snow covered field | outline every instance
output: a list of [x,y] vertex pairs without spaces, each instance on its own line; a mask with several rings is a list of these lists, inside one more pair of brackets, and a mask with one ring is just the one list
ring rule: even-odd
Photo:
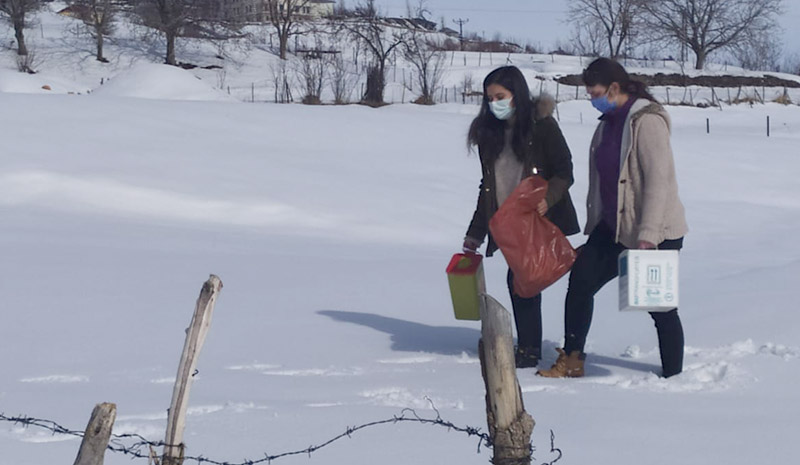
[[[160,441],[183,335],[201,283],[213,272],[225,281],[192,395],[187,434],[188,453],[231,462],[316,445],[354,425],[391,417],[407,406],[431,417],[427,396],[446,419],[460,425],[484,426],[483,386],[476,354],[478,326],[453,320],[443,268],[457,249],[474,206],[479,170],[477,158],[465,154],[464,137],[474,106],[314,107],[166,101],[94,96],[0,94],[4,111],[0,124],[6,144],[0,176],[0,281],[4,298],[0,339],[0,412],[51,419],[73,429],[82,429],[95,402],[118,403],[117,434],[135,432]],[[682,192],[692,229],[683,254],[682,311],[687,337],[686,373],[669,380],[659,379],[655,332],[647,315],[618,313],[613,285],[599,294],[595,323],[590,335],[588,376],[580,380],[543,380],[527,369],[519,372],[527,407],[536,420],[537,461],[547,461],[551,428],[564,455],[561,463],[792,463],[797,455],[790,443],[800,430],[796,287],[800,269],[800,246],[792,238],[800,225],[797,144],[800,139],[800,114],[796,107],[769,105],[708,110],[673,108],[675,148]],[[487,463],[490,453],[475,454],[476,439],[426,426],[394,425],[363,431],[312,456],[319,463]],[[73,460],[79,441],[8,424],[0,426],[0,464],[41,464]],[[583,101],[561,106],[562,125],[575,155],[577,199],[584,197],[591,108]],[[551,363],[562,333],[563,280],[545,293],[546,364]],[[488,261],[489,291],[508,306],[502,257]],[[763,122],[767,113],[773,118],[773,137],[765,138]],[[127,456],[108,455],[107,464],[128,463]],[[712,118],[712,134],[705,135],[705,117]]]
[[[51,77],[0,72],[0,217],[0,413],[50,419],[76,431],[84,428],[94,404],[107,401],[118,404],[115,434],[133,433],[161,441],[183,337],[201,285],[214,272],[224,283],[191,395],[186,437],[188,455],[235,463],[319,444],[356,425],[390,418],[408,406],[427,418],[441,417],[460,426],[485,427],[484,390],[477,358],[478,324],[453,320],[444,269],[452,253],[457,252],[475,204],[480,173],[477,157],[467,155],[464,136],[476,108],[469,105],[360,107],[242,104],[185,71],[142,63],[91,95],[73,95],[102,75],[90,64],[70,75],[68,60],[51,60]],[[800,107],[771,104],[710,109],[670,107],[680,187],[691,230],[682,253],[682,314],[688,343],[684,374],[660,380],[655,331],[647,314],[618,313],[614,283],[598,294],[585,379],[541,380],[530,369],[518,371],[527,409],[535,419],[535,463],[550,462],[550,430],[564,455],[559,464],[706,464],[797,463],[794,441],[800,432],[800,316],[796,289],[800,275],[800,184],[799,180]],[[492,454],[464,434],[424,425],[396,424],[365,429],[312,455],[281,459],[276,463],[486,464]],[[0,465],[69,464],[78,452],[79,439],[0,422]],[[585,218],[587,152],[596,114],[587,101],[560,104],[561,125],[574,154],[576,183],[572,190],[580,218]],[[545,362],[549,367],[562,340],[564,279],[544,293]],[[501,256],[487,261],[488,291],[510,309]],[[62,78],[64,92],[41,92],[41,85]],[[106,464],[131,463],[128,456],[108,453]],[[772,137],[766,138],[766,117],[771,119]]]

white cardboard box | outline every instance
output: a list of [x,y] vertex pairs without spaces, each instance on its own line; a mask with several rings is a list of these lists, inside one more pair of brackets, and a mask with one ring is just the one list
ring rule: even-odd
[[652,312],[665,312],[679,306],[679,252],[675,250],[626,250],[619,255],[619,307],[620,311],[638,310]]

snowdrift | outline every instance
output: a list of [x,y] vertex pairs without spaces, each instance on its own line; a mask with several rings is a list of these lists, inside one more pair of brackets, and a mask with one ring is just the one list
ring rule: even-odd
[[101,96],[126,97],[168,100],[203,101],[231,101],[228,96],[212,87],[204,81],[185,70],[173,66],[150,63],[146,64],[138,64],[127,70],[120,73],[95,90],[93,94]]

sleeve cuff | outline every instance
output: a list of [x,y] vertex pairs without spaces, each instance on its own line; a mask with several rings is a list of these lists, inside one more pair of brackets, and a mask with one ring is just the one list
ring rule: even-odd
[[662,242],[660,236],[657,232],[653,231],[640,231],[638,238],[639,241],[645,241],[653,244],[657,246]]

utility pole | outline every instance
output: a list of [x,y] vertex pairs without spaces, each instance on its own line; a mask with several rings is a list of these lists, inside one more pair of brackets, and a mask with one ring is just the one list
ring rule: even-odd
[[459,25],[459,30],[460,50],[463,51],[464,49],[464,42],[463,29],[463,25],[468,23],[470,19],[462,19],[460,18],[456,20],[453,20],[454,23]]

